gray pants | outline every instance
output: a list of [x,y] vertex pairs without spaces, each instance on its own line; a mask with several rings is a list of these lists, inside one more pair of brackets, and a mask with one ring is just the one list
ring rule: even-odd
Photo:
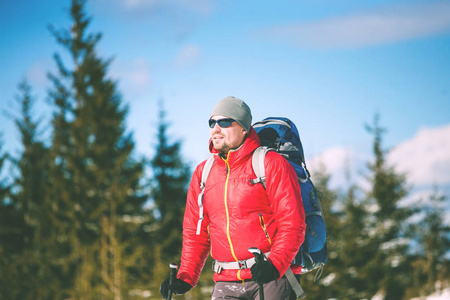
[[[226,299],[255,300],[260,300],[259,289],[259,285],[252,281],[246,281],[244,284],[240,282],[217,282],[214,287],[211,300]],[[283,276],[280,280],[274,281],[264,284],[264,300],[285,300],[296,299],[295,294],[286,278]]]

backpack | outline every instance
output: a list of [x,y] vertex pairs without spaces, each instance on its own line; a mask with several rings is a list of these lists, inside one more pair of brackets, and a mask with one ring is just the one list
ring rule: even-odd
[[[253,127],[256,131],[261,141],[262,146],[255,150],[252,157],[252,166],[257,178],[252,181],[255,184],[260,183],[265,187],[265,176],[264,161],[266,153],[270,151],[275,151],[285,157],[295,170],[299,181],[305,214],[305,220],[306,226],[305,239],[293,261],[292,265],[302,265],[302,274],[318,269],[315,280],[319,278],[327,261],[328,255],[326,243],[326,228],[321,206],[320,199],[322,196],[316,189],[310,179],[310,174],[306,166],[302,144],[295,124],[287,118],[274,117],[270,117],[254,124]],[[203,169],[200,186],[201,191],[198,197],[199,213],[199,219],[197,227],[197,234],[200,234],[201,224],[203,217],[203,196],[207,178],[214,162],[214,158],[212,155],[206,162]],[[288,279],[299,297],[303,297],[304,293],[298,285],[299,291],[295,290],[294,285],[298,284],[294,282],[293,273],[290,272]]]
[[260,182],[265,186],[264,158],[267,151],[276,151],[288,160],[295,170],[299,181],[305,214],[306,229],[304,242],[301,246],[293,262],[293,264],[302,266],[302,274],[310,272],[315,269],[320,269],[316,276],[316,281],[321,274],[323,267],[327,263],[328,254],[326,242],[327,233],[320,200],[322,196],[315,188],[310,178],[310,174],[306,166],[302,144],[295,124],[287,118],[271,117],[258,122],[253,125],[261,141],[262,146],[255,150],[253,154],[252,161],[253,168],[257,178],[254,182]]

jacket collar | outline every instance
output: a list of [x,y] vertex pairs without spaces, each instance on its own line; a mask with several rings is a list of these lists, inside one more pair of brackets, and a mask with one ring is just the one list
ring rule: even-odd
[[[235,149],[229,151],[228,155],[228,163],[230,166],[247,160],[249,158],[250,158],[255,149],[261,145],[260,140],[256,132],[252,126],[249,132],[243,143],[239,148]],[[219,155],[220,152],[214,148],[210,138],[209,145],[209,149],[212,154],[215,154],[215,160],[222,160]]]

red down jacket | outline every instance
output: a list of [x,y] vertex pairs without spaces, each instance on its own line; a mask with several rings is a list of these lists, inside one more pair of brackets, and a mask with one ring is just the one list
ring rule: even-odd
[[[268,258],[274,265],[282,276],[290,266],[292,261],[304,239],[305,230],[304,213],[300,189],[294,169],[288,162],[277,153],[268,151],[265,159],[266,189],[260,184],[253,185],[250,180],[256,178],[252,166],[252,152],[261,145],[256,132],[252,127],[242,146],[229,152],[226,159],[221,158],[210,142],[210,150],[214,155],[215,161],[208,177],[203,199],[204,215],[200,235],[196,234],[199,217],[198,195],[201,191],[200,186],[202,172],[205,162],[201,163],[194,172],[189,187],[183,225],[183,244],[180,268],[177,277],[194,286],[196,285],[209,252],[216,261],[229,262],[248,259],[254,257],[247,249],[254,246],[266,253],[270,251]],[[250,268],[241,270],[224,270],[214,275],[214,281],[234,281],[251,279]],[[294,273],[301,273],[300,267],[293,267]]]

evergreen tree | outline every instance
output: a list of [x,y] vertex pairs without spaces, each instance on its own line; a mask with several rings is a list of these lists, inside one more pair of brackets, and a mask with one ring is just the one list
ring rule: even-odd
[[[150,163],[153,172],[151,190],[151,195],[155,205],[155,209],[157,218],[156,222],[157,226],[152,236],[153,245],[151,249],[154,254],[154,263],[152,281],[152,293],[159,296],[159,287],[162,282],[169,274],[169,262],[178,262],[181,255],[182,241],[182,225],[187,194],[187,190],[191,173],[190,168],[184,161],[181,154],[181,141],[170,142],[167,132],[170,124],[166,120],[166,113],[162,107],[162,101],[160,102],[156,152]],[[205,268],[202,273],[196,288],[192,290],[184,296],[177,296],[177,299],[210,299],[213,282],[213,272],[211,268]],[[212,258],[208,258],[207,264],[212,264]]]
[[33,108],[35,100],[31,94],[31,88],[27,82],[23,81],[19,86],[22,95],[17,98],[19,104],[21,108],[21,113],[20,117],[16,118],[15,123],[20,133],[23,149],[20,158],[12,159],[21,174],[15,180],[15,186],[19,191],[15,193],[13,199],[19,206],[24,215],[24,221],[30,227],[30,231],[24,236],[25,242],[28,248],[33,248],[33,244],[39,244],[49,228],[46,224],[46,205],[45,201],[46,187],[46,179],[48,176],[48,167],[49,163],[48,156],[48,149],[41,139],[41,133],[39,129],[41,122],[40,120],[34,120],[33,115],[34,113]]
[[50,216],[55,224],[51,231],[52,239],[57,242],[54,245],[54,258],[52,266],[58,274],[60,279],[60,288],[55,290],[56,298],[69,299],[73,293],[78,265],[76,248],[78,244],[78,236],[74,224],[76,224],[76,219],[75,215],[77,206],[75,188],[72,182],[73,171],[69,168],[70,163],[77,154],[70,135],[71,128],[72,104],[70,100],[70,80],[69,71],[65,70],[59,55],[55,54],[55,59],[58,65],[59,75],[47,74],[54,86],[49,90],[49,98],[52,102],[54,106],[54,110],[51,121],[53,130],[52,135],[52,145],[50,151],[50,159],[48,183],[49,187],[47,196],[52,202],[51,212]]
[[423,272],[423,282],[417,282],[422,288],[422,295],[430,294],[435,291],[437,281],[444,282],[448,279],[448,270],[446,270],[446,255],[450,248],[450,228],[444,221],[445,205],[447,198],[444,194],[439,194],[436,187],[423,209],[425,216],[418,225],[418,242],[423,248],[422,258],[423,263],[421,271]]
[[365,226],[368,230],[368,242],[365,246],[367,263],[361,270],[366,277],[367,291],[369,297],[376,294],[386,299],[402,299],[404,292],[405,286],[409,284],[409,271],[407,257],[407,252],[409,245],[409,241],[406,235],[407,229],[407,219],[414,213],[409,207],[402,207],[398,204],[407,194],[405,175],[396,173],[392,166],[388,165],[386,161],[386,151],[382,146],[382,141],[385,130],[379,126],[379,116],[375,115],[373,126],[366,129],[374,136],[373,152],[375,157],[373,162],[369,164],[370,175],[369,180],[371,188],[367,196],[367,210],[371,212],[371,217]]
[[182,224],[187,193],[187,186],[189,182],[190,174],[190,169],[184,162],[181,155],[181,141],[176,141],[172,143],[168,140],[167,132],[169,125],[166,120],[166,113],[162,107],[162,100],[160,103],[157,137],[158,142],[155,155],[150,163],[153,173],[152,188],[151,195],[156,207],[158,218],[158,229],[155,231],[153,240],[155,244],[155,261],[154,276],[156,285],[155,288],[159,289],[159,285],[165,278],[168,273],[168,266],[171,261],[176,261],[180,256],[182,244]]
[[7,217],[16,219],[6,225],[13,228],[17,235],[15,239],[15,251],[9,259],[11,266],[14,270],[8,278],[8,282],[14,282],[14,289],[10,297],[25,299],[38,299],[51,298],[47,289],[41,289],[42,285],[50,286],[54,282],[54,278],[48,267],[48,254],[51,248],[47,234],[51,227],[47,217],[48,205],[45,201],[46,181],[48,170],[48,150],[40,140],[39,120],[34,120],[33,111],[34,99],[31,94],[31,88],[25,79],[19,85],[19,95],[15,98],[20,107],[20,115],[14,119],[20,134],[23,149],[18,158],[12,157],[11,161],[19,173],[14,179],[14,191],[10,198],[10,205],[11,215]]
[[[128,220],[130,216],[139,217],[142,213],[142,206],[146,199],[140,184],[143,172],[143,162],[133,158],[134,143],[131,134],[126,133],[125,120],[128,110],[123,104],[114,82],[107,78],[107,70],[111,60],[104,60],[97,55],[96,46],[102,34],[88,34],[87,28],[91,21],[84,11],[85,0],[72,0],[70,15],[73,23],[69,30],[58,31],[50,28],[57,41],[70,55],[71,61],[64,63],[60,55],[56,54],[55,58],[58,68],[58,74],[50,76],[54,86],[49,95],[56,108],[53,118],[54,131],[53,136],[52,159],[53,163],[51,184],[54,193],[59,193],[55,213],[62,226],[58,236],[61,241],[61,254],[65,259],[63,266],[74,275],[71,286],[66,287],[70,297],[79,299],[108,298],[121,299],[128,288],[127,274],[129,250],[129,242],[133,234],[128,232],[130,228]],[[138,230],[140,224],[136,224],[132,230]]]
[[23,235],[25,245],[22,257],[20,258],[23,268],[28,271],[22,277],[23,286],[20,290],[24,294],[20,298],[24,299],[26,294],[28,299],[40,299],[51,298],[47,291],[40,288],[45,284],[49,287],[55,279],[49,269],[49,262],[52,258],[51,241],[47,237],[53,225],[49,222],[48,213],[49,204],[46,197],[49,159],[49,151],[41,139],[42,132],[40,130],[41,120],[33,119],[35,99],[31,96],[31,88],[25,80],[19,84],[19,89],[22,94],[17,100],[21,108],[21,115],[15,121],[21,136],[23,151],[19,159],[13,160],[20,173],[15,182],[15,188],[19,190],[12,197],[13,201],[18,204],[20,211],[24,219],[25,231]]
[[358,186],[352,185],[349,188],[343,199],[343,208],[340,227],[339,227],[337,247],[338,259],[338,267],[336,279],[333,284],[337,292],[338,298],[357,299],[362,299],[367,297],[368,283],[368,274],[363,271],[367,262],[367,258],[371,256],[372,252],[370,248],[367,244],[368,236],[371,228],[367,228],[368,214],[366,203],[359,198],[360,192]]
[[12,202],[10,197],[11,185],[4,177],[5,164],[8,158],[7,154],[3,152],[3,141],[0,139],[0,175],[3,175],[0,179],[0,262],[0,299],[14,299],[15,295],[15,290],[20,287],[20,283],[14,271],[15,258],[15,254],[23,248],[23,240],[21,237],[21,232],[17,230],[17,227],[22,228],[24,227],[23,218],[21,218],[17,208]]
[[[166,113],[160,106],[158,130],[157,136],[158,142],[155,155],[151,161],[151,165],[154,179],[154,184],[151,195],[155,203],[160,216],[161,227],[159,233],[159,239],[167,242],[167,245],[163,248],[163,252],[168,255],[168,258],[178,254],[181,248],[181,235],[180,230],[182,227],[182,223],[187,193],[187,187],[190,177],[190,167],[184,163],[181,154],[181,141],[176,141],[172,143],[168,140],[167,132],[169,125],[166,120]],[[176,237],[171,237],[172,232]]]
[[320,165],[318,169],[314,171],[311,177],[318,192],[327,229],[327,237],[328,259],[327,263],[322,270],[316,271],[310,274],[306,274],[301,277],[301,284],[309,300],[310,299],[326,299],[336,297],[336,292],[334,291],[336,276],[339,272],[339,256],[338,249],[340,228],[341,226],[340,213],[336,205],[338,197],[337,191],[330,188],[330,174],[328,174],[324,165]]

